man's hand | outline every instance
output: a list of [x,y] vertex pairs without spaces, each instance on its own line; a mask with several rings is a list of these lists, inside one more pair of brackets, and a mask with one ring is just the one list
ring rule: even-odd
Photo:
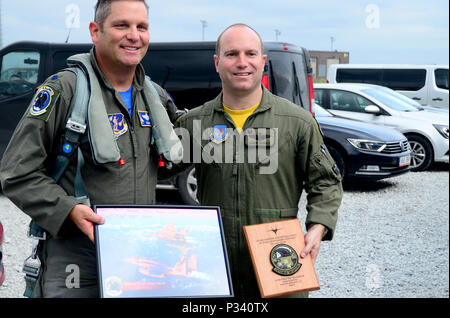
[[313,263],[314,264],[319,252],[321,242],[325,232],[326,227],[321,224],[314,224],[309,228],[307,233],[305,236],[305,247],[302,251],[300,255],[301,258],[305,258],[310,252]]
[[104,224],[105,220],[104,218],[97,214],[88,206],[82,204],[78,204],[73,208],[69,214],[70,219],[74,222],[81,231],[88,236],[90,240],[94,243],[94,227],[93,223],[100,224]]

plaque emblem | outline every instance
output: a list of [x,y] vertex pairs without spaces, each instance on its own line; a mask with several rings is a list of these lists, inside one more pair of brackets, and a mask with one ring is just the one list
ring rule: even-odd
[[278,274],[284,276],[289,276],[294,274],[301,268],[302,264],[298,260],[299,258],[296,251],[290,246],[286,244],[279,244],[272,248],[270,255],[270,259],[273,266],[274,266],[273,271]]

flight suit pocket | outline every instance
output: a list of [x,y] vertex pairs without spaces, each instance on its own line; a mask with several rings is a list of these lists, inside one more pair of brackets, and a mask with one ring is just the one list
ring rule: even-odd
[[255,224],[262,223],[278,221],[284,219],[296,218],[298,213],[298,208],[296,207],[297,208],[277,209],[256,209],[254,210],[255,218]]

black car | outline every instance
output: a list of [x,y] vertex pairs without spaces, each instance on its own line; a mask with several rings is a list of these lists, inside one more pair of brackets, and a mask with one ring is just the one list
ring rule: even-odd
[[410,169],[411,152],[406,137],[399,132],[393,129],[339,117],[330,113],[318,105],[314,106],[316,117],[324,136],[324,141],[329,151],[339,168],[344,180],[378,180],[408,172]]

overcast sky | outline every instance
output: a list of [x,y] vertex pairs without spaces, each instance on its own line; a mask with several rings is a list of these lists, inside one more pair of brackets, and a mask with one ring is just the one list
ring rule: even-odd
[[[280,30],[277,40],[302,46],[310,50],[334,50],[350,52],[350,63],[401,63],[424,64],[449,64],[449,2],[445,0],[366,0],[331,1],[279,0],[146,0],[150,7],[149,17],[150,21],[151,42],[180,41],[202,41],[202,20],[207,21],[205,31],[205,40],[214,41],[223,29],[231,24],[239,22],[247,23],[258,31],[265,41],[276,41],[276,30]],[[72,25],[69,43],[90,42],[88,24],[93,18],[95,0],[1,0],[1,33],[3,46],[21,40],[31,40],[55,42],[64,42],[69,34],[68,26]]]

